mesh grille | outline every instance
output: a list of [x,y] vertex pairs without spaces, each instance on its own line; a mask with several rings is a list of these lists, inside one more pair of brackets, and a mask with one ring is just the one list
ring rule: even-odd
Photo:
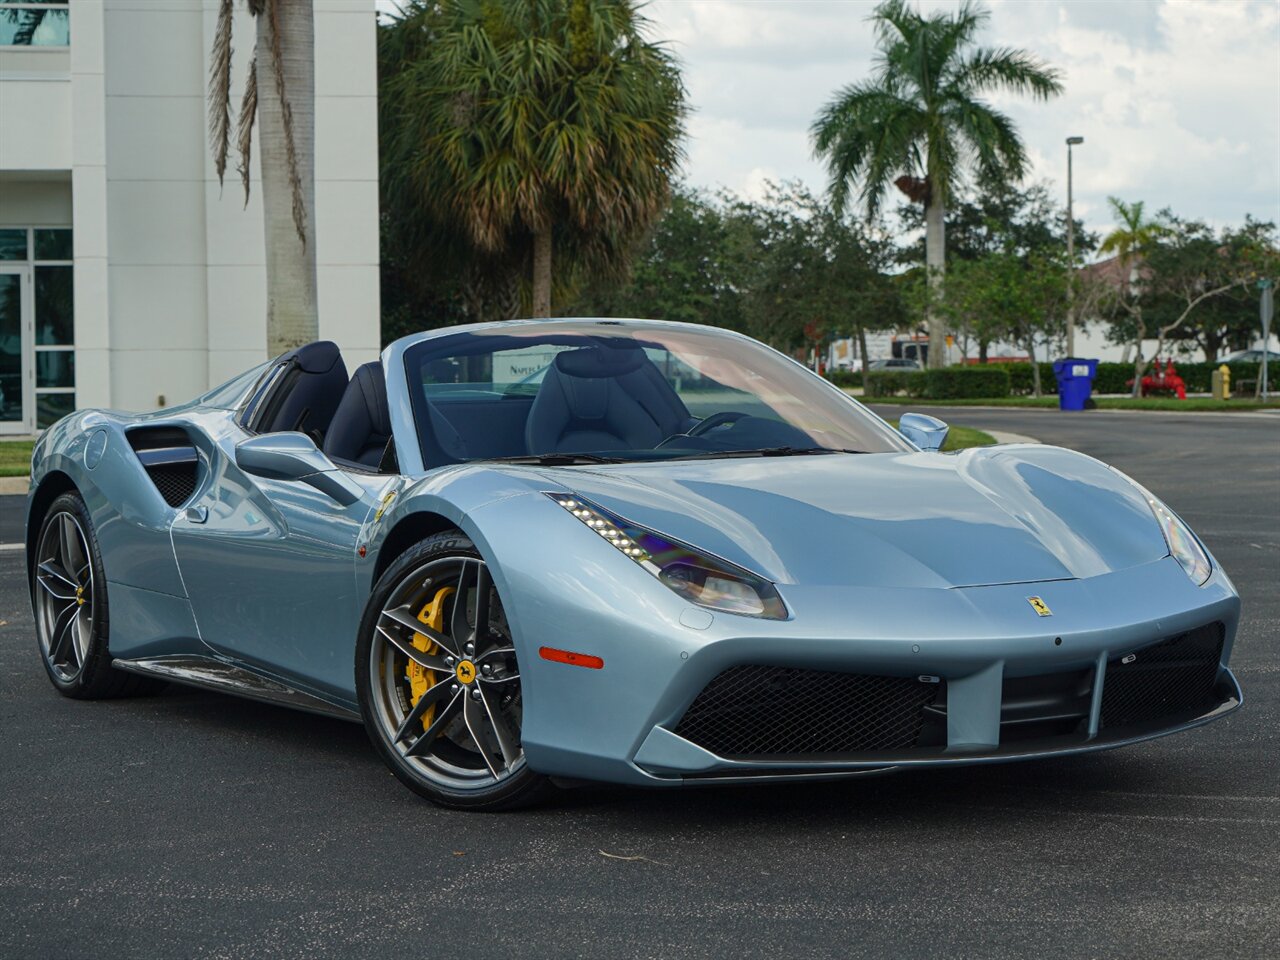
[[192,495],[196,485],[196,463],[164,464],[147,467],[148,474],[167,504],[173,507],[181,507]]
[[1109,662],[1104,681],[1100,724],[1103,728],[1154,721],[1177,714],[1209,710],[1216,702],[1214,692],[1224,640],[1223,624],[1213,623],[1129,654],[1135,658],[1127,664],[1122,658]]
[[694,701],[675,730],[681,736],[718,755],[731,758],[770,755],[810,755],[902,750],[915,747],[924,723],[924,710],[937,698],[941,684],[921,682],[914,678],[888,677],[747,664],[729,669],[715,677]]

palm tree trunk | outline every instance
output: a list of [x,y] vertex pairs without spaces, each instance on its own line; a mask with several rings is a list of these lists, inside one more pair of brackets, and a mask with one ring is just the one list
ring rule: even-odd
[[1143,342],[1146,330],[1140,307],[1135,314],[1136,333],[1134,342],[1135,346],[1134,373],[1131,397],[1137,398],[1141,396],[1141,380],[1147,368],[1148,360],[1143,354]]
[[550,224],[534,233],[532,315],[537,318],[550,317],[551,312],[552,233]]
[[260,78],[258,104],[266,257],[267,299],[267,343],[271,357],[319,338],[315,242],[315,129],[313,0],[272,0],[257,18],[256,54]]
[[940,186],[934,183],[925,210],[926,232],[926,267],[929,296],[926,317],[929,339],[928,367],[942,367],[946,365],[945,321],[937,304],[943,294],[942,288],[945,270],[945,199]]
[[865,375],[868,363],[866,331],[864,326],[858,322],[856,329],[859,351],[859,356],[861,360],[861,379],[865,387]]

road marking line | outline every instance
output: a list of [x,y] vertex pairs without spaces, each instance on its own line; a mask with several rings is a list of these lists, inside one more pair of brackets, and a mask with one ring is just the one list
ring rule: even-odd
[[21,543],[0,543],[0,552],[15,551],[13,552],[25,550],[25,545]]

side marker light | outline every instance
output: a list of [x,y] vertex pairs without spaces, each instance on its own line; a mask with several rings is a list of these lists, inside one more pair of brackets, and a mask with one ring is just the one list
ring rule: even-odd
[[591,669],[602,669],[604,665],[603,659],[597,656],[577,653],[544,646],[539,649],[539,656],[546,660]]

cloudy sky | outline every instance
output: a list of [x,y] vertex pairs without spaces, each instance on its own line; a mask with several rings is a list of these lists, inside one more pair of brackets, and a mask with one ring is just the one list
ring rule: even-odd
[[[1065,195],[1065,136],[1083,135],[1086,144],[1075,148],[1075,207],[1091,229],[1104,230],[1110,220],[1105,198],[1110,194],[1221,224],[1240,222],[1246,213],[1280,222],[1280,3],[1275,0],[992,0],[984,44],[1026,48],[1064,72],[1065,94],[1045,105],[995,94],[991,99],[1019,123],[1033,162],[1032,178],[1048,180]],[[689,122],[687,177],[696,184],[757,193],[765,180],[799,178],[819,190],[826,182],[824,171],[811,155],[807,129],[817,110],[839,87],[868,75],[874,51],[872,30],[866,19],[874,4],[860,0],[654,0],[647,8],[654,38],[668,39],[682,61],[693,114]],[[923,9],[954,9],[956,3],[924,0]]]
[[[1110,194],[1222,225],[1241,222],[1246,213],[1280,223],[1280,0],[990,0],[991,21],[981,43],[1027,48],[1064,72],[1065,94],[1046,105],[995,94],[991,99],[1017,120],[1033,162],[1032,180],[1047,180],[1065,197],[1065,136],[1080,135],[1087,141],[1075,151],[1075,208],[1091,230],[1105,230],[1111,222],[1106,200]],[[766,180],[801,179],[818,191],[827,183],[824,171],[811,155],[807,129],[818,109],[842,86],[867,76],[873,59],[872,0],[651,0],[646,6],[653,38],[667,40],[681,61],[691,105],[686,173],[692,184],[758,195]],[[955,9],[956,0],[920,0],[923,9]],[[395,0],[377,0],[381,10],[391,9]]]

